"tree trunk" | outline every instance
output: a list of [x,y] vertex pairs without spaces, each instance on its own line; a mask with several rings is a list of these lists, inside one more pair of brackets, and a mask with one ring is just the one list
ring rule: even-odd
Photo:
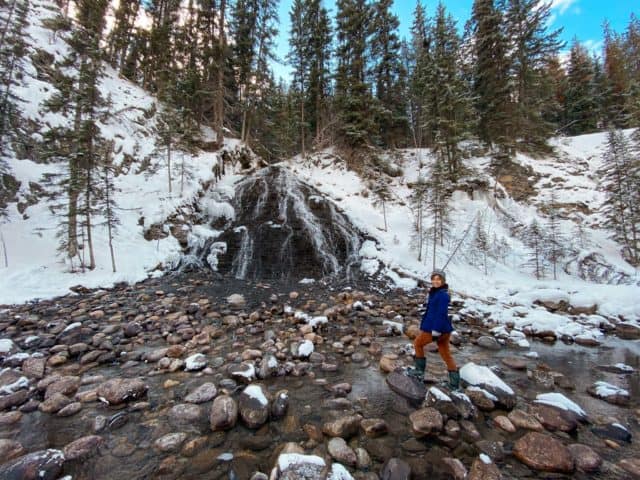
[[168,175],[168,183],[169,193],[172,193],[171,169],[171,141],[170,139],[167,143],[167,155]]
[[85,192],[85,216],[87,236],[87,242],[89,250],[89,269],[92,270],[96,268],[95,259],[93,247],[92,237],[91,214],[91,165],[87,165],[87,182]]
[[225,16],[226,0],[220,0],[218,33],[219,37],[219,49],[217,79],[217,86],[215,102],[216,134],[216,141],[218,148],[222,148],[223,144],[224,112],[224,78],[226,47]]

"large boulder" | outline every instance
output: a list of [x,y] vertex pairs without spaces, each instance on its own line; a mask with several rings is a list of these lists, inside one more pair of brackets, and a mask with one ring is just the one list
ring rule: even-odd
[[529,432],[515,442],[513,449],[513,455],[519,460],[534,470],[549,472],[570,473],[574,471],[574,462],[570,451],[562,442],[552,436],[536,432]]
[[118,405],[123,403],[141,398],[146,394],[148,387],[142,379],[115,378],[106,381],[98,386],[97,391],[97,395],[99,399],[111,405]]
[[421,403],[425,398],[427,391],[423,383],[415,379],[404,374],[400,371],[394,371],[386,377],[386,382],[390,389],[402,396],[415,403]]

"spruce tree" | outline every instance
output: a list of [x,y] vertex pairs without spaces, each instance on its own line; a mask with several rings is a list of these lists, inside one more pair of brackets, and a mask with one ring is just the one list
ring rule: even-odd
[[361,147],[371,143],[371,134],[374,128],[372,113],[372,98],[370,88],[366,78],[366,72],[371,11],[366,0],[337,0],[336,26],[337,40],[336,55],[337,67],[335,75],[335,101],[339,124],[339,142],[348,147]]
[[510,120],[512,107],[509,89],[509,66],[507,56],[507,42],[503,28],[503,20],[501,11],[497,8],[493,0],[474,0],[471,17],[468,28],[470,34],[468,38],[473,59],[473,90],[475,102],[475,108],[478,118],[477,126],[479,138],[490,145],[495,145],[503,149],[511,145],[513,137],[513,127]]
[[625,63],[625,56],[623,40],[620,34],[613,31],[608,23],[605,23],[604,32],[604,78],[605,82],[604,95],[604,105],[605,123],[610,128],[626,128],[629,124],[630,119],[627,102],[630,85],[628,73]]
[[545,255],[546,248],[545,234],[542,228],[535,219],[528,225],[524,233],[524,243],[530,248],[527,261],[525,265],[532,269],[535,275],[537,280],[544,278],[548,267]]
[[135,23],[141,3],[139,0],[120,0],[114,14],[114,24],[106,40],[107,46],[107,59],[114,67],[122,72],[127,58],[132,45],[132,39],[135,28]]
[[544,120],[543,115],[549,102],[553,101],[553,93],[547,87],[546,68],[556,57],[563,44],[558,38],[562,30],[548,31],[551,14],[551,4],[545,0],[506,0],[506,5],[504,17],[505,32],[509,45],[509,73],[513,86],[512,98],[514,98],[513,107],[511,111],[512,135],[524,143],[523,148],[538,150],[546,145],[546,141],[553,131],[553,126]]
[[411,32],[411,40],[406,52],[406,65],[409,72],[408,89],[409,106],[408,104],[409,124],[414,148],[423,148],[428,142],[425,130],[428,117],[428,104],[424,101],[427,82],[427,70],[429,66],[429,38],[427,16],[422,2],[418,0],[414,11]]
[[426,104],[425,111],[430,113],[426,124],[432,138],[434,149],[446,168],[449,178],[454,179],[460,172],[460,162],[461,154],[459,146],[469,133],[467,127],[470,117],[471,98],[461,74],[460,41],[453,18],[447,14],[444,5],[440,3],[437,10],[431,34],[429,64],[426,68],[426,82],[424,100]]
[[547,249],[546,256],[551,263],[553,272],[553,279],[557,281],[557,268],[558,264],[564,257],[566,253],[564,236],[560,228],[557,204],[557,197],[555,192],[551,194],[550,203],[548,207],[548,216],[547,229],[548,233],[547,244]]
[[369,77],[375,91],[374,114],[375,127],[374,136],[379,144],[385,147],[394,147],[403,142],[407,125],[407,104],[405,98],[406,73],[399,54],[401,50],[401,44],[398,34],[399,20],[391,11],[393,0],[375,0],[371,6],[370,38],[369,42],[370,52],[370,60]]
[[289,39],[290,48],[287,59],[293,70],[293,75],[292,84],[299,106],[297,118],[300,150],[304,156],[306,152],[308,132],[308,124],[306,118],[307,93],[310,69],[309,62],[309,33],[306,29],[307,25],[306,18],[308,3],[303,0],[294,0],[291,7],[290,14],[291,27]]
[[603,212],[607,220],[605,225],[613,231],[613,239],[620,243],[623,249],[622,253],[625,259],[634,266],[640,265],[640,157],[640,148],[637,143],[631,148],[624,132],[611,129],[608,136],[607,146],[603,158],[603,165],[601,171],[602,185],[607,195],[607,200],[603,207]]
[[[29,0],[10,0],[0,4],[0,12],[4,18],[0,38],[0,179],[3,172],[8,171],[8,165],[2,157],[7,153],[7,145],[11,139],[17,137],[20,130],[19,113],[19,105],[21,100],[15,93],[15,87],[24,74],[23,58],[27,53],[27,48],[24,36],[27,23],[27,15],[29,8]],[[3,182],[0,181],[0,192],[3,188]]]
[[567,68],[567,78],[564,102],[564,123],[562,130],[571,135],[593,132],[597,127],[598,114],[597,95],[598,95],[593,61],[584,46],[575,39],[571,46]]

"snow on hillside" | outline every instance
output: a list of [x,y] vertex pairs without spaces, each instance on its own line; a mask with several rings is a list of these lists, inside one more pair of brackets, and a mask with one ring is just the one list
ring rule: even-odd
[[[488,325],[509,324],[518,330],[541,334],[548,332],[596,342],[601,335],[598,327],[609,323],[608,318],[638,322],[640,318],[640,275],[621,258],[619,245],[609,239],[610,232],[599,227],[602,221],[598,211],[605,197],[598,189],[596,170],[600,165],[605,133],[554,140],[558,156],[540,160],[518,155],[516,161],[523,165],[530,165],[541,178],[536,186],[537,194],[527,203],[516,202],[508,196],[493,194],[494,179],[482,173],[491,188],[472,192],[455,191],[449,204],[451,221],[451,240],[437,251],[436,268],[443,266],[473,219],[480,218],[492,241],[505,242],[505,255],[499,260],[488,260],[486,275],[484,267],[472,261],[472,230],[447,268],[448,281],[453,291],[466,297],[462,314],[472,314],[477,318],[485,317]],[[392,201],[386,204],[388,228],[385,232],[383,212],[365,183],[328,151],[303,160],[299,157],[287,162],[295,173],[334,200],[358,227],[372,236],[377,243],[367,242],[360,251],[370,272],[379,271],[399,286],[410,288],[417,286],[416,278],[427,279],[432,268],[431,244],[422,262],[417,260],[413,228],[414,219],[409,202],[411,191],[408,185],[417,179],[419,173],[426,175],[433,158],[427,150],[405,150],[396,162],[404,174],[390,181]],[[509,231],[514,220],[525,226],[535,219],[544,226],[549,221],[540,209],[548,202],[553,190],[557,205],[568,205],[566,211],[561,208],[560,228],[566,243],[576,249],[579,257],[595,252],[629,284],[593,283],[558,269],[558,280],[546,279],[538,280],[524,267],[529,249]],[[573,317],[549,312],[540,302],[552,305],[566,302],[577,313]],[[489,162],[488,158],[472,158],[467,163],[475,172],[484,172]],[[577,241],[575,232],[577,222],[583,223],[585,240]],[[587,214],[570,207],[580,201],[589,207]],[[524,346],[528,343],[516,335],[514,342]]]
[[[83,273],[70,273],[56,252],[58,242],[56,236],[60,219],[52,214],[49,203],[42,197],[37,204],[26,207],[22,215],[14,202],[8,206],[8,217],[0,226],[4,244],[0,243],[0,303],[17,303],[39,298],[46,298],[69,293],[69,287],[80,284],[86,287],[108,286],[121,281],[133,282],[146,278],[159,265],[175,260],[182,250],[174,235],[150,242],[144,239],[144,231],[139,222],[144,218],[144,227],[163,220],[191,204],[203,185],[214,178],[212,167],[218,163],[218,153],[204,153],[194,156],[178,151],[174,152],[173,193],[168,192],[167,168],[161,155],[157,155],[154,137],[154,117],[149,114],[156,102],[154,98],[135,85],[119,77],[113,69],[107,67],[100,89],[105,97],[110,96],[113,115],[100,125],[102,136],[115,142],[115,164],[122,166],[122,174],[115,178],[117,213],[120,223],[114,243],[117,272],[112,272],[106,226],[100,226],[101,218],[95,217],[94,240],[97,269]],[[34,139],[40,141],[47,128],[64,125],[70,119],[62,115],[44,112],[43,102],[51,96],[54,90],[49,83],[39,80],[31,58],[37,49],[46,50],[57,62],[63,58],[68,48],[63,39],[42,26],[42,21],[53,16],[60,9],[47,1],[31,2],[28,31],[30,48],[25,60],[26,75],[16,92],[23,100],[21,111],[22,118],[40,122],[41,128]],[[17,195],[19,202],[27,203],[33,195],[31,184],[41,184],[45,175],[63,172],[64,164],[39,164],[27,159],[9,158],[10,174],[22,183]],[[147,159],[158,167],[137,174],[142,159]],[[187,177],[181,192],[179,172],[183,161],[186,165]],[[232,139],[225,142],[225,150],[234,150],[239,143]],[[6,248],[8,267],[4,265],[3,244]]]

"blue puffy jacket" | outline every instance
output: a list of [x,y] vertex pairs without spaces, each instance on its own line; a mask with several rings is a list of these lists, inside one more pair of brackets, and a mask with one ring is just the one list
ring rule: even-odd
[[448,287],[446,284],[439,288],[431,288],[426,303],[426,310],[421,320],[420,330],[427,332],[437,331],[441,333],[449,333],[453,331],[453,327],[448,315],[448,309],[450,301],[450,296],[448,292]]

